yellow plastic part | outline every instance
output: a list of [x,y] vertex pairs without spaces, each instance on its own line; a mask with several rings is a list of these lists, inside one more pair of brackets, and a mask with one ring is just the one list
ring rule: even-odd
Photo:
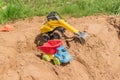
[[45,55],[49,56],[50,59],[53,59],[54,58],[54,54],[50,54],[44,53],[42,54]]
[[61,19],[57,20],[51,20],[47,22],[42,26],[40,28],[41,33],[46,33],[52,31],[56,28],[58,27],[62,27],[66,29],[66,30],[70,30],[69,31],[74,33],[77,34],[78,34],[79,31],[68,24],[63,20]]
[[54,55],[52,54],[47,55],[51,58],[49,59],[53,59],[54,57]]

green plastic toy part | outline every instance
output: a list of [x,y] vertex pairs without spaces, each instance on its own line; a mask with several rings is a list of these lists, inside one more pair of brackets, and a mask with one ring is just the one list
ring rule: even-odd
[[54,57],[53,60],[54,64],[56,65],[60,65],[61,63],[58,58]]
[[43,60],[47,61],[51,61],[51,60],[49,56],[49,55],[44,54],[42,57]]

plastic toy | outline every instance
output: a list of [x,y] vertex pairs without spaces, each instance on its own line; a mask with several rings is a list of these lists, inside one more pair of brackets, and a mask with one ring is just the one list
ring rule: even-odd
[[54,57],[54,55],[48,54],[43,54],[42,59],[46,61],[51,61]]
[[5,26],[0,28],[0,32],[8,32],[13,30],[14,28],[12,26],[6,25]]
[[55,65],[60,65],[61,62],[60,62],[58,58],[57,59],[54,55],[44,54],[43,53],[42,59],[49,62],[50,62],[52,59]]
[[42,58],[42,59],[46,61],[51,61],[52,59],[55,65],[60,65],[62,63],[66,63],[70,62],[73,58],[67,51],[64,46],[60,46],[62,45],[62,41],[60,40],[48,40],[48,42],[47,43],[43,43],[45,44],[41,46],[38,46],[38,49],[42,50],[44,52]]
[[60,40],[47,40],[49,41],[43,44],[45,45],[39,46],[38,45],[38,49],[39,49],[47,54],[55,54],[57,50],[57,49],[62,43],[62,41]]
[[56,51],[55,57],[58,58],[61,63],[66,63],[70,62],[73,58],[67,51],[64,46],[61,46],[57,48],[57,53]]
[[[37,46],[43,45],[43,44],[49,40],[54,39],[59,39],[63,37],[65,40],[70,39],[75,40],[73,41],[81,42],[79,43],[84,44],[87,36],[87,33],[85,32],[81,32],[70,25],[64,21],[60,15],[56,12],[51,12],[47,17],[47,21],[45,22],[43,26],[40,27],[40,31],[41,33],[37,35],[37,36],[34,42],[36,45]],[[75,34],[75,36],[69,37],[68,37],[64,34],[65,30],[67,30]]]
[[58,58],[54,57],[53,60],[54,64],[56,65],[60,65],[61,63]]

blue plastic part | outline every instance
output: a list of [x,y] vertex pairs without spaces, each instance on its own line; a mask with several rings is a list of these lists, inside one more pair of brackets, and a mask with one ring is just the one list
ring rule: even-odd
[[64,46],[61,46],[57,48],[57,53],[56,51],[55,57],[59,59],[61,63],[66,63],[70,62],[73,58],[70,54],[71,53],[68,53]]

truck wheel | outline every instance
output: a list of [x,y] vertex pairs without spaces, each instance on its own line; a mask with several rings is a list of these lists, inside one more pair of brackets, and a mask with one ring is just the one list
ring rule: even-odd
[[50,57],[48,56],[50,55],[45,55],[45,53],[42,57],[43,60],[47,61],[51,61]]
[[60,65],[61,62],[60,62],[58,58],[54,57],[53,60],[54,64],[56,65]]

